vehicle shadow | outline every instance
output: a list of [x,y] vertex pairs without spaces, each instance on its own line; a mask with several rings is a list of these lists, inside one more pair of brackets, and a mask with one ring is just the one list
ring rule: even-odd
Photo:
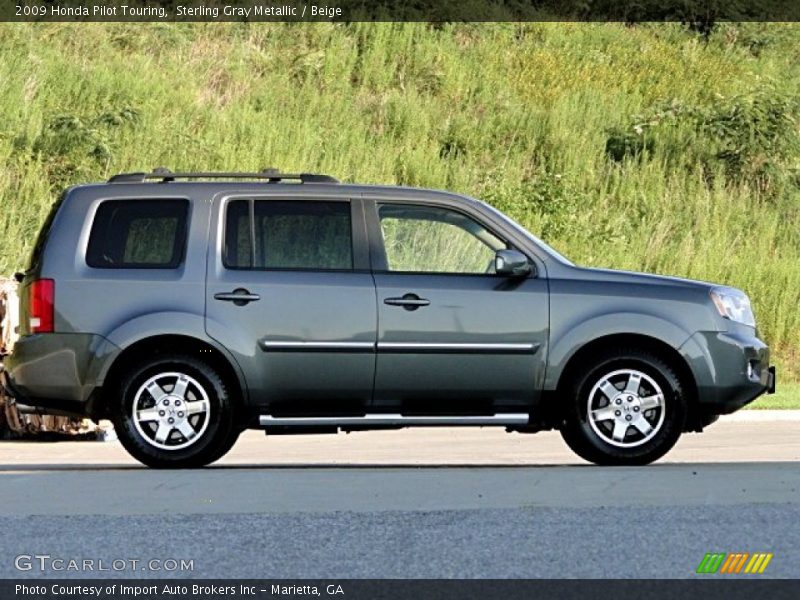
[[[436,470],[542,470],[557,469],[584,470],[588,472],[595,470],[611,470],[621,472],[664,470],[695,470],[729,468],[752,470],[774,467],[794,466],[800,469],[800,461],[784,461],[668,462],[656,463],[645,466],[623,467],[602,467],[585,463],[466,463],[314,463],[244,463],[215,465],[194,469],[181,469],[177,472],[218,473],[229,471],[314,470],[402,470],[413,471]],[[0,476],[4,473],[55,472],[97,472],[136,471],[154,473],[171,471],[167,469],[152,469],[140,464],[45,463],[28,464],[10,463],[0,463]]]
[[[434,469],[503,469],[573,467],[593,467],[588,464],[553,463],[543,464],[476,463],[437,464],[433,463],[420,464],[414,463],[377,463],[250,463],[211,465],[206,467],[191,469],[182,469],[178,471],[209,472],[252,470],[337,470],[341,469],[354,470],[389,469],[421,470]],[[4,472],[59,471],[139,471],[156,472],[171,471],[168,469],[152,469],[140,464],[41,463],[35,464],[10,464],[0,464],[0,475]]]

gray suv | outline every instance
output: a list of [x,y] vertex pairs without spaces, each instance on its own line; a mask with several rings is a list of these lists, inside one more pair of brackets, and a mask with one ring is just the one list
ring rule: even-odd
[[21,338],[7,361],[2,386],[23,409],[111,418],[124,447],[138,460],[153,467],[198,467],[222,458],[245,428],[261,428],[271,435],[385,429],[413,426],[499,426],[521,434],[556,428],[578,456],[605,465],[643,465],[664,456],[684,431],[696,431],[775,388],[775,374],[766,345],[758,338],[748,297],[738,289],[676,278],[578,267],[488,204],[451,193],[410,188],[342,184],[327,175],[277,173],[174,173],[160,168],[150,173],[121,174],[104,183],[69,188],[55,205],[36,242],[29,268],[21,277]]

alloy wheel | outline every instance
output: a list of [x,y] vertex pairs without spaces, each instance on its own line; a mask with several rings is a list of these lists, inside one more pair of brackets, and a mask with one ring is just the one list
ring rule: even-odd
[[197,380],[187,374],[178,372],[165,372],[152,376],[143,383],[136,393],[132,408],[132,418],[137,431],[148,444],[163,450],[179,450],[190,446],[201,439],[207,428],[210,420],[210,403],[208,393]]
[[665,396],[661,387],[653,378],[641,371],[633,369],[621,369],[609,373],[600,378],[593,387],[589,395],[587,409],[587,420],[593,431],[606,443],[623,448],[630,448],[642,445],[655,437],[661,429],[665,418]]

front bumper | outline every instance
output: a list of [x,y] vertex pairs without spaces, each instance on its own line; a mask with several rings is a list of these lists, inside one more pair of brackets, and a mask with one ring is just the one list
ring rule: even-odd
[[776,391],[776,366],[771,366],[767,369],[766,394],[774,394]]
[[704,417],[731,413],[754,401],[761,395],[774,393],[776,388],[776,368],[770,364],[769,347],[749,330],[736,330],[723,332],[697,332],[680,349],[691,366],[697,384],[699,408]]

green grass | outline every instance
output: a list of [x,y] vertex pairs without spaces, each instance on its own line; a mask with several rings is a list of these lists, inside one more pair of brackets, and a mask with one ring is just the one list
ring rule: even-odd
[[774,395],[762,396],[746,408],[751,409],[758,410],[773,409],[789,409],[800,410],[800,384],[794,383],[781,384],[779,380],[779,384]]
[[451,189],[487,199],[580,264],[651,271],[716,281],[744,288],[752,297],[762,333],[773,347],[783,381],[800,381],[800,110],[800,24],[723,24],[706,40],[678,24],[624,26],[617,24],[302,24],[214,24],[0,24],[0,272],[8,273],[22,266],[53,198],[67,185],[103,179],[114,173],[163,165],[176,169],[258,169],[268,166],[330,173],[350,181],[398,183]]

